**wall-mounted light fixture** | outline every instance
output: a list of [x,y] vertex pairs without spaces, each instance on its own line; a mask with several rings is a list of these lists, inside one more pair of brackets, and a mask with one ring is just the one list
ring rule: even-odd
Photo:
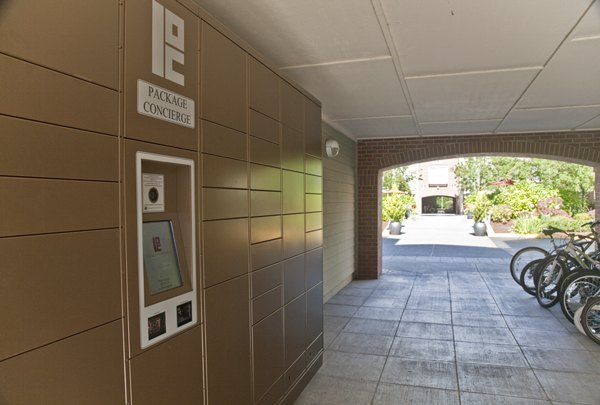
[[335,157],[339,154],[340,148],[338,141],[334,139],[327,139],[325,144],[326,148],[326,153],[328,157]]

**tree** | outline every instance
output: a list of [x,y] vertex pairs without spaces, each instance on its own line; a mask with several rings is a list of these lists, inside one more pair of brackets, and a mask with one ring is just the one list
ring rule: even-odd
[[591,167],[584,166],[558,161],[539,159],[503,157],[478,157],[466,159],[455,167],[454,172],[458,182],[465,193],[475,193],[487,187],[489,183],[506,179],[535,184],[540,184],[549,189],[557,189],[564,202],[564,209],[573,214],[589,210],[587,195],[594,190],[594,173]]
[[539,169],[532,159],[517,158],[509,157],[492,157],[490,160],[491,175],[492,181],[498,181],[508,179],[516,181],[531,181],[538,182]]
[[542,168],[541,181],[557,189],[564,202],[565,209],[573,214],[588,211],[587,195],[594,190],[595,177],[592,167],[585,166],[556,161],[543,161]]
[[473,194],[478,192],[487,186],[487,184],[493,181],[493,171],[490,158],[484,158],[468,158],[458,164],[454,168],[454,173],[458,183],[463,191],[468,194]]
[[390,190],[394,189],[396,186],[399,191],[411,193],[409,184],[414,178],[414,174],[409,172],[408,171],[408,166],[404,166],[391,169],[383,172],[382,179],[382,185],[383,189]]

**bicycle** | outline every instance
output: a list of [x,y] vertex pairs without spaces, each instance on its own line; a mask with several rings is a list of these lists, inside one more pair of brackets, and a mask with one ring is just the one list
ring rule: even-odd
[[567,233],[570,238],[566,245],[554,255],[550,256],[541,263],[537,269],[537,274],[533,275],[536,288],[536,298],[539,304],[545,308],[549,308],[556,304],[560,300],[561,284],[567,275],[577,270],[590,270],[598,263],[592,255],[597,255],[596,251],[589,256],[586,252],[597,240],[595,234],[583,235],[572,233]]
[[[552,253],[549,253],[543,257],[530,261],[521,271],[518,282],[527,293],[536,297],[539,277],[539,274],[550,265],[554,270],[556,266],[560,266],[564,263],[556,263],[556,258],[569,258],[568,254],[577,254],[577,248],[587,249],[589,246],[584,238],[579,235],[572,233],[554,227],[550,227],[543,230],[543,233],[551,238],[553,249]],[[562,244],[557,244],[554,235],[558,233],[564,234],[569,237],[569,241]],[[571,261],[568,259],[564,261],[570,265]],[[531,249],[533,247],[529,247],[521,250]],[[583,241],[576,241],[577,237]],[[513,258],[519,253],[518,251]]]
[[520,276],[525,266],[529,263],[534,260],[542,259],[552,254],[564,246],[564,243],[559,245],[554,237],[554,233],[561,233],[565,232],[555,227],[550,227],[543,230],[542,233],[550,238],[552,245],[552,249],[549,251],[540,247],[533,246],[529,246],[521,249],[514,254],[511,260],[509,267],[512,276],[515,281],[521,285]]

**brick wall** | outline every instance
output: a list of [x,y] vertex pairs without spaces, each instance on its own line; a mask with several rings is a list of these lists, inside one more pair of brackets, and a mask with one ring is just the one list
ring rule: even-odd
[[600,137],[600,131],[590,132],[541,133],[537,134],[481,135],[446,137],[421,137],[363,140],[359,140],[357,145],[358,201],[357,273],[356,279],[375,279],[381,274],[381,240],[379,232],[380,216],[380,177],[382,169],[400,165],[404,165],[433,160],[457,157],[498,155],[532,157],[553,159],[594,166],[596,170],[596,203],[600,208],[600,175]]

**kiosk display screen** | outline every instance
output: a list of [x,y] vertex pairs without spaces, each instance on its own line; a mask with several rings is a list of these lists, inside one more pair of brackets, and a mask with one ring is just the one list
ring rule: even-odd
[[150,294],[155,295],[174,288],[181,287],[183,283],[180,270],[176,246],[171,221],[143,222],[143,249],[144,265]]

